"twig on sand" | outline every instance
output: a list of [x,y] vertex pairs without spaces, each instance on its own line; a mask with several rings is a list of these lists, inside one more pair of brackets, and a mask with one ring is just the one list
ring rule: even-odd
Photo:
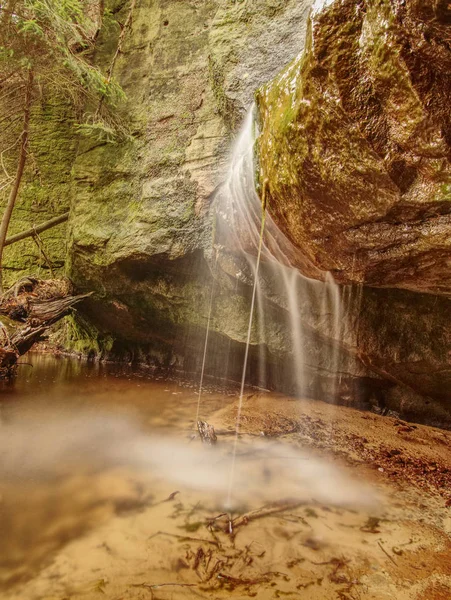
[[220,545],[218,541],[214,540],[193,537],[184,535],[180,535],[162,531],[159,531],[153,534],[148,538],[149,540],[157,536],[162,535],[175,538],[184,541],[193,541],[205,543],[213,545],[219,547]]
[[259,578],[255,579],[242,579],[233,577],[221,572],[217,575],[217,579],[222,580],[227,583],[230,584],[234,587],[245,585],[246,586],[259,584],[268,582],[271,577],[270,574],[266,574]]
[[142,588],[148,589],[151,593],[151,597],[154,598],[153,591],[153,590],[158,588],[171,586],[178,587],[197,587],[197,584],[177,583],[170,583],[154,584],[150,584],[143,582],[145,583],[135,584],[131,584],[131,587]]
[[[235,429],[230,430],[222,429],[220,430],[215,430],[216,437],[217,436],[236,436],[236,432]],[[240,430],[239,435],[242,436],[256,437],[260,438],[261,437],[261,433],[255,433],[251,432],[243,431]]]
[[230,523],[233,531],[244,525],[247,525],[251,521],[288,510],[296,508],[305,503],[297,501],[291,501],[289,502],[277,503],[254,510],[238,517],[232,520]]
[[396,562],[390,554],[385,550],[380,541],[378,541],[378,544],[381,549],[389,559],[395,566],[398,566]]
[[170,586],[183,587],[196,587],[197,585],[198,584],[178,583],[168,583],[154,584],[143,583],[139,584],[131,584],[131,587],[140,587],[156,589],[157,588]]
[[214,517],[208,519],[207,525],[210,526],[212,526],[216,520],[217,520],[225,516],[228,516],[228,513],[220,513],[220,514]]
[[167,502],[173,500],[176,496],[176,495],[180,494],[180,490],[179,492],[178,490],[173,492],[162,502]]

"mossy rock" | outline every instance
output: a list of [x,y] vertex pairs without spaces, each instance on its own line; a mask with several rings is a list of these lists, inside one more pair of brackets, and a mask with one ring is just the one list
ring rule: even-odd
[[451,79],[443,76],[451,69],[451,52],[447,43],[449,16],[444,15],[442,2],[428,4],[415,1],[364,0],[357,6],[354,0],[317,3],[317,11],[313,13],[305,51],[272,81],[257,92],[261,132],[259,141],[260,179],[268,181],[268,207],[277,223],[313,266],[309,275],[315,276],[314,267],[330,272],[342,283],[353,282],[385,287],[397,287],[439,294],[451,293],[451,272],[448,266],[451,250],[451,206],[448,199],[448,189],[451,182],[450,146],[451,119],[446,107],[451,99]]

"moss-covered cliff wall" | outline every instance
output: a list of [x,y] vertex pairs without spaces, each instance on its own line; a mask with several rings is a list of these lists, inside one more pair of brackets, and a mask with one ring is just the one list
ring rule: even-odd
[[[217,280],[206,372],[240,379],[250,297],[249,279],[234,276],[239,269],[231,256],[223,255],[216,269],[212,246],[214,231],[213,206],[215,190],[224,178],[232,142],[257,89],[263,133],[260,143],[262,178],[269,178],[269,210],[303,256],[322,269],[331,269],[338,280],[401,287],[445,294],[449,272],[444,270],[449,246],[446,130],[437,130],[438,109],[449,84],[439,86],[448,62],[432,60],[422,75],[434,79],[434,94],[428,96],[415,78],[415,63],[434,45],[441,53],[439,20],[423,46],[400,34],[426,17],[401,9],[418,3],[390,3],[399,10],[392,19],[386,0],[329,2],[325,11],[315,14],[306,53],[302,55],[311,0],[135,0],[130,27],[125,33],[113,72],[128,97],[118,111],[127,133],[113,142],[94,136],[77,138],[67,132],[72,117],[63,106],[47,100],[34,110],[33,125],[37,131],[20,198],[13,216],[11,234],[71,208],[69,222],[41,235],[56,272],[68,275],[80,291],[93,290],[95,295],[81,307],[79,317],[68,320],[63,331],[69,348],[88,354],[139,361],[158,367],[198,372],[202,354],[212,281]],[[357,289],[358,298],[343,340],[329,339],[319,312],[299,298],[300,314],[310,333],[303,340],[309,384],[305,393],[368,407],[375,403],[430,422],[447,423],[449,370],[449,300],[407,291]],[[267,343],[261,347],[257,325],[253,329],[249,380],[290,392],[294,389],[287,313],[276,289],[266,289]],[[132,4],[121,0],[108,0],[108,16],[98,40],[96,61],[109,66]],[[44,272],[45,262],[32,240],[7,248],[6,265],[11,275]],[[333,384],[325,349],[338,346],[340,386]],[[267,362],[267,378],[261,382],[259,367],[261,355]],[[407,44],[412,43],[412,63],[404,64]]]
[[[30,142],[24,178],[8,232],[8,236],[27,230],[69,210],[70,206],[71,172],[77,149],[78,142],[71,127],[75,117],[62,100],[49,97],[41,96],[34,106],[31,121]],[[36,242],[33,238],[28,238],[19,243],[6,247],[4,257],[4,283],[6,287],[24,275],[34,274],[43,277],[51,277],[51,270],[56,276],[64,273],[67,254],[67,224],[62,224],[41,234]],[[3,142],[18,135],[20,130],[12,133],[10,129],[5,136],[0,135]],[[14,172],[15,166],[12,162],[6,165],[10,172]],[[3,205],[6,197],[2,197]]]
[[[73,198],[70,223],[68,272],[79,288],[96,290],[95,299],[86,305],[86,314],[101,330],[113,331],[118,340],[115,348],[154,343],[171,353],[176,340],[194,339],[196,349],[207,320],[213,231],[212,204],[214,193],[225,173],[231,142],[253,97],[256,87],[273,76],[303,42],[310,2],[264,0],[240,2],[187,2],[138,0],[133,15],[132,26],[115,67],[115,74],[127,95],[126,115],[132,136],[128,141],[116,145],[85,143],[73,165]],[[212,325],[219,335],[227,335],[235,328],[232,338],[241,343],[245,338],[244,291],[233,295],[226,287],[223,300],[229,306]],[[113,49],[111,29],[100,41],[99,56],[107,55]],[[118,5],[117,20],[123,20],[128,7]]]

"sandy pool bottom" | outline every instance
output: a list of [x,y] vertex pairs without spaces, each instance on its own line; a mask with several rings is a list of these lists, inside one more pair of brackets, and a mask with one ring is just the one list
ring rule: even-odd
[[[260,437],[277,437],[294,446],[302,446],[336,464],[359,480],[368,482],[384,499],[376,511],[356,510],[313,502],[271,503],[249,509],[245,514],[226,514],[206,490],[185,489],[162,480],[151,484],[138,473],[123,467],[73,475],[54,481],[5,486],[2,492],[2,546],[0,553],[1,600],[82,600],[106,598],[113,600],[160,600],[202,598],[300,598],[312,600],[449,600],[451,596],[451,511],[449,499],[451,471],[450,433],[435,429],[410,425],[396,419],[310,401],[294,401],[278,396],[254,394],[245,399],[242,423],[242,438],[250,445]],[[208,415],[208,420],[218,432],[218,444],[231,444],[237,404],[233,403]],[[56,500],[48,510],[49,485]]]

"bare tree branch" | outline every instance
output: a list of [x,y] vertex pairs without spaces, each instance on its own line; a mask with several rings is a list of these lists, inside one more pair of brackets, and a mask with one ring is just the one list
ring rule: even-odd
[[10,237],[5,240],[4,247],[6,247],[29,237],[33,237],[34,235],[39,234],[62,223],[67,221],[69,217],[69,212],[66,212],[61,215],[22,232],[21,232]]
[[16,174],[10,193],[8,200],[0,225],[0,291],[3,291],[2,263],[3,251],[8,228],[21,183],[27,155],[27,150],[29,134],[29,125],[32,100],[33,79],[33,72],[30,68],[28,78],[28,82],[26,90],[24,113],[23,131],[21,135],[21,145],[19,159],[17,167]]

